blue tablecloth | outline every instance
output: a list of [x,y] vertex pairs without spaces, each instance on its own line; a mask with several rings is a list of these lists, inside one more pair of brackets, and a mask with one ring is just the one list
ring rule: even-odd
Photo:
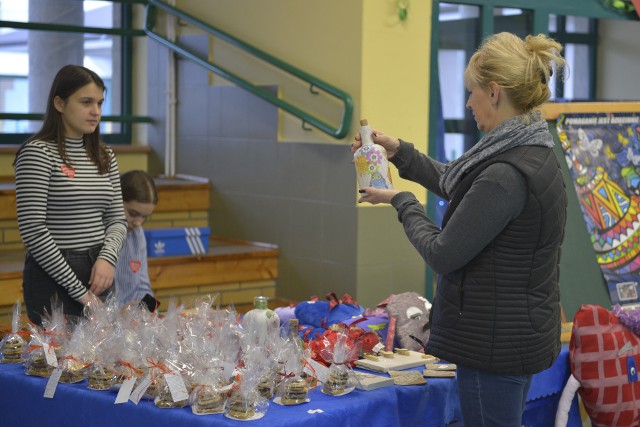
[[[336,397],[325,395],[317,389],[310,393],[310,403],[294,406],[282,406],[271,402],[265,416],[261,419],[250,423],[228,419],[221,414],[200,416],[192,414],[190,407],[175,409],[161,409],[154,406],[153,402],[145,400],[136,405],[131,402],[115,405],[116,392],[88,390],[86,381],[75,384],[59,384],[53,399],[43,398],[47,379],[25,375],[22,365],[0,365],[0,403],[1,425],[14,426],[35,426],[39,425],[109,427],[116,425],[129,426],[177,427],[184,426],[235,426],[260,425],[290,427],[360,426],[364,425],[384,427],[413,425],[430,426],[442,426],[461,419],[457,396],[456,381],[451,379],[430,379],[426,386],[393,386],[371,391],[355,390],[347,395]],[[322,409],[322,413],[309,414],[307,410]]]
[[[551,368],[537,374],[533,378],[531,387],[529,391],[522,424],[526,427],[553,426],[559,398],[570,375],[569,352],[568,344],[562,346],[561,352]],[[581,427],[582,425],[579,412],[577,394],[573,400],[567,423],[567,427]]]
[[[194,415],[189,407],[176,409],[157,409],[153,402],[144,400],[137,405],[131,402],[115,405],[116,392],[89,390],[84,382],[73,384],[59,384],[53,399],[43,398],[47,378],[25,376],[22,365],[4,364],[0,366],[0,404],[1,424],[14,427],[39,425],[109,427],[114,425],[129,426],[179,427],[184,426],[247,426],[245,422],[228,419],[221,414],[201,416]],[[336,397],[326,395],[317,390],[310,392],[311,402],[296,406],[281,406],[271,402],[265,416],[261,420],[251,421],[251,425],[290,427],[361,426],[384,427],[418,425],[439,427],[461,420],[456,379],[428,378],[428,385],[414,386],[393,386],[371,391],[355,390],[347,395]],[[527,427],[552,425],[547,422],[550,411],[555,415],[557,400],[568,375],[568,351],[563,347],[563,352],[551,369],[535,376],[523,422],[530,415]],[[322,409],[321,413],[307,413],[314,409]],[[570,420],[570,426],[576,425],[575,418]]]

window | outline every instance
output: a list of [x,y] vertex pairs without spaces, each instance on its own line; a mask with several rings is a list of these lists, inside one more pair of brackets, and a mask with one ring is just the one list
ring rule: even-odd
[[130,124],[121,118],[130,113],[131,98],[124,90],[130,86],[130,37],[133,33],[126,22],[130,22],[131,4],[100,0],[0,0],[0,86],[0,143],[20,143],[40,128],[51,81],[59,68],[67,64],[80,64],[95,71],[104,81],[107,88],[100,131],[106,141],[113,142],[130,142]]
[[[470,112],[465,109],[467,94],[463,80],[463,73],[469,59],[482,40],[482,35],[488,32],[482,28],[483,10],[485,6],[440,2],[439,7],[439,43],[437,52],[439,83],[442,99],[442,112],[445,126],[444,143],[444,157],[441,161],[451,161],[469,149],[478,139],[479,135]],[[572,100],[587,100],[593,97],[593,72],[590,66],[596,53],[595,49],[596,39],[590,35],[594,26],[593,19],[583,17],[551,15],[548,20],[548,33],[566,47],[564,53],[572,78],[564,82],[558,75],[551,85],[553,99]],[[510,32],[522,37],[534,33],[534,10],[511,7],[492,7],[490,17],[491,33]]]
[[593,100],[595,93],[595,74],[594,69],[597,41],[596,20],[591,18],[574,16],[566,16],[551,14],[549,18],[549,35],[564,45],[563,53],[568,65],[569,79],[562,81],[558,76],[552,82],[552,92],[554,98],[575,101]]

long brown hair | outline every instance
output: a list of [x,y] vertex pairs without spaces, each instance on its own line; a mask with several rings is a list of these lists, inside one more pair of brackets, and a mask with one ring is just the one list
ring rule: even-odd
[[[61,115],[54,106],[54,98],[59,97],[65,101],[78,90],[90,83],[95,83],[101,90],[106,91],[105,83],[95,72],[82,66],[74,65],[66,65],[59,70],[53,81],[48,98],[43,125],[39,131],[22,144],[16,155],[16,160],[26,143],[37,140],[57,142],[57,151],[64,163],[72,167],[71,162],[66,153],[64,124]],[[88,157],[98,168],[100,175],[109,172],[111,160],[105,144],[101,141],[99,124],[92,134],[83,134],[83,139]]]
[[127,202],[134,201],[140,203],[150,203],[157,206],[158,198],[156,187],[153,179],[147,172],[140,170],[131,170],[121,175],[121,186],[123,198],[123,202]]

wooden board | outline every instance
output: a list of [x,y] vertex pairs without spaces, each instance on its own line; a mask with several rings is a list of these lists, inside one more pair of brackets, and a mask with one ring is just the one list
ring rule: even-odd
[[559,103],[549,102],[542,105],[541,108],[543,115],[546,120],[554,120],[558,118],[560,114],[587,113],[592,113],[596,112],[600,113],[611,112],[628,112],[635,113],[640,111],[640,103],[636,102],[577,102]]
[[361,359],[355,362],[355,365],[360,368],[378,372],[386,373],[390,370],[401,370],[415,367],[424,366],[428,363],[432,363],[436,361],[436,358],[432,356],[426,356],[429,358],[425,358],[423,353],[409,351],[409,355],[402,355],[395,353],[393,358],[378,357],[378,361],[375,361],[367,359]]

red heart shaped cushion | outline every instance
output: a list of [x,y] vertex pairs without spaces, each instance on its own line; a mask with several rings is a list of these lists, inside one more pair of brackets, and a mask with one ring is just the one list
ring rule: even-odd
[[[640,366],[640,338],[620,322],[613,313],[597,305],[582,305],[574,317],[570,349],[571,371],[581,385],[578,391],[591,421],[594,426],[640,426],[640,381],[630,382],[627,370],[627,363],[635,362],[635,366]],[[625,343],[630,350],[619,354]]]

